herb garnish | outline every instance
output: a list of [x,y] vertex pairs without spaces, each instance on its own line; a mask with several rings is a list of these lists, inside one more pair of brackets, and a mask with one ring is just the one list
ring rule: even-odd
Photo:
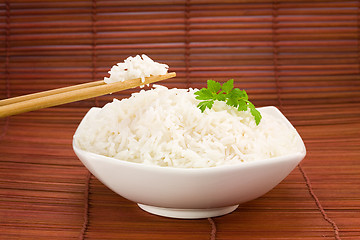
[[221,85],[220,83],[213,80],[207,80],[207,88],[203,88],[193,94],[197,95],[195,99],[202,100],[197,106],[203,113],[207,107],[208,108],[211,109],[215,101],[215,100],[220,101],[224,101],[227,105],[232,106],[238,109],[238,111],[245,111],[249,108],[251,113],[254,117],[257,126],[259,124],[262,117],[259,111],[255,107],[248,99],[248,96],[245,90],[241,90],[237,88],[234,88],[234,81],[235,80],[231,79]]

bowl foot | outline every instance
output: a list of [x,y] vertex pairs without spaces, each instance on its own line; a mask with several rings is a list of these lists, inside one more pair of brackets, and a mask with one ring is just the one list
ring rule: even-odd
[[143,210],[150,213],[161,216],[173,218],[188,219],[193,219],[206,218],[219,216],[227,214],[233,212],[239,205],[218,208],[202,209],[185,209],[169,208],[165,208],[146,205],[140,204],[137,205]]

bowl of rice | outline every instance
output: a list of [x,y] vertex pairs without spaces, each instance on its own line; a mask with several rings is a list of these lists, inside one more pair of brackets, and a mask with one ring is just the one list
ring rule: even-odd
[[261,122],[257,125],[249,111],[238,111],[222,102],[215,102],[212,108],[201,112],[197,106],[199,102],[194,96],[195,89],[172,89],[159,85],[155,85],[150,89],[134,93],[128,98],[120,100],[115,99],[101,108],[91,108],[81,121],[73,137],[73,149],[78,157],[90,172],[112,191],[137,204],[142,209],[150,213],[166,217],[192,219],[219,216],[232,212],[242,203],[258,198],[272,189],[288,175],[306,155],[305,145],[297,131],[281,112],[274,106],[258,108],[262,116]]

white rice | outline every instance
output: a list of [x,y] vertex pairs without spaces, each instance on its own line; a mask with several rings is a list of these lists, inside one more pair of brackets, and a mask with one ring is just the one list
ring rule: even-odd
[[169,89],[163,86],[154,85],[154,89],[134,93],[129,99],[115,100],[105,105],[98,114],[82,122],[74,138],[77,146],[84,150],[110,157],[132,162],[168,167],[185,168],[201,168],[235,164],[280,156],[296,152],[301,150],[301,145],[296,132],[281,121],[263,112],[261,123],[257,126],[250,112],[240,112],[222,102],[215,102],[213,109],[206,109],[203,114],[197,107],[198,101],[194,95],[195,89]]
[[124,62],[114,65],[108,73],[110,74],[110,77],[105,77],[104,80],[105,83],[111,83],[115,82],[124,81],[131,79],[141,78],[142,82],[144,82],[146,77],[166,74],[168,70],[168,65],[159,63],[154,61],[144,54],[140,57],[139,55],[132,57],[131,56],[124,60]]

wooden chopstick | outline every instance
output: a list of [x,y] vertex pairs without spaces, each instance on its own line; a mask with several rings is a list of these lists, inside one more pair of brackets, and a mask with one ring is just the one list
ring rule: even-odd
[[35,93],[24,95],[6,99],[0,100],[0,106],[6,105],[33,99],[47,96],[54,95],[60,93],[67,92],[79,89],[83,89],[88,87],[92,87],[107,84],[102,80],[98,81],[97,81],[80,84],[61,88]]
[[144,85],[175,77],[177,73],[172,72],[164,75],[145,77],[145,82],[141,82],[141,78],[129,80],[122,82],[118,82],[107,84],[102,81],[91,82],[68,87],[51,90],[8,99],[0,100],[0,118],[36,110],[86,99],[120,91],[133,88]]

